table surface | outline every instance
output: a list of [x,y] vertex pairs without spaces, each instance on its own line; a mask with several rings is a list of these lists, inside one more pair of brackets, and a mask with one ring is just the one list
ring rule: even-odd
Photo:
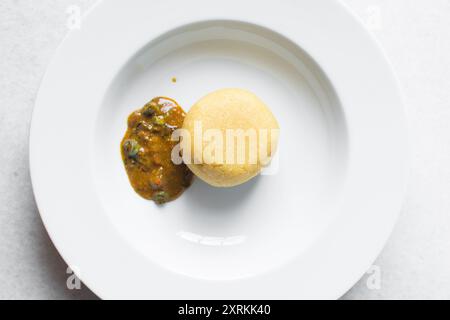
[[[382,44],[400,80],[405,98],[411,141],[411,174],[407,193],[400,219],[388,243],[376,261],[371,273],[366,274],[343,298],[352,299],[450,299],[450,293],[450,46],[450,0],[344,0],[353,11],[357,13]],[[43,74],[57,47],[68,30],[71,6],[78,6],[83,13],[97,0],[1,0],[0,6],[0,139],[2,146],[0,160],[0,299],[97,299],[84,285],[80,290],[69,290],[66,284],[68,268],[55,249],[41,222],[33,196],[28,167],[28,136],[33,105]]]

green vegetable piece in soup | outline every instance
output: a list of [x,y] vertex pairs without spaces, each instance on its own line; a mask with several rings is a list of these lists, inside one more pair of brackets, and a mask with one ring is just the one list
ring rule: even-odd
[[151,117],[155,115],[159,111],[159,107],[156,103],[152,101],[144,106],[142,110],[142,114],[147,117]]
[[154,124],[160,126],[161,126],[165,125],[165,120],[163,116],[155,116],[154,118],[153,116],[153,120],[152,118]]
[[160,205],[165,203],[169,201],[169,196],[166,192],[162,191],[161,191],[159,192],[158,192],[153,195],[153,199],[156,203]]
[[133,139],[129,139],[124,142],[123,146],[126,156],[131,159],[136,160],[140,149],[141,147],[137,141]]

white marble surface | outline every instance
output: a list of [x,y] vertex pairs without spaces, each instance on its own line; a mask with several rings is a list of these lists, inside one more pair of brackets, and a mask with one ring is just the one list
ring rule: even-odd
[[[407,195],[400,219],[389,242],[375,263],[381,269],[381,285],[379,289],[368,289],[366,276],[345,295],[343,299],[450,298],[450,0],[344,0],[367,23],[384,47],[400,79],[406,101],[412,146],[411,175]],[[67,7],[77,4],[84,11],[96,0],[1,0],[0,5],[0,139],[2,147],[0,154],[0,299],[96,299],[95,295],[85,288],[81,290],[68,290],[66,286],[66,265],[55,250],[40,220],[33,197],[28,170],[28,135],[32,108],[43,74],[54,52],[67,30]]]

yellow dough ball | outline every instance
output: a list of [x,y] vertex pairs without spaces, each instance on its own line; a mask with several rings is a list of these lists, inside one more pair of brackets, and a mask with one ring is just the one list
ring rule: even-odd
[[190,137],[190,155],[185,158],[185,162],[193,173],[210,185],[218,187],[231,187],[239,185],[248,181],[259,174],[264,166],[268,165],[276,150],[279,128],[278,122],[267,106],[255,95],[248,91],[240,89],[222,89],[209,94],[201,99],[193,106],[186,116],[183,127]]

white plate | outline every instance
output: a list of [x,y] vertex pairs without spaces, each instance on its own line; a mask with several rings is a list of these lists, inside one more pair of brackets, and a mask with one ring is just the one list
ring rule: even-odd
[[[72,32],[60,47],[44,79],[34,110],[30,142],[30,162],[33,187],[42,218],[53,241],[66,262],[78,271],[83,281],[101,298],[194,299],[269,299],[338,298],[358,280],[380,252],[393,226],[400,208],[406,179],[406,137],[402,103],[394,76],[381,50],[360,24],[339,2],[301,0],[264,3],[257,1],[180,1],[111,0],[100,3],[83,21],[81,30]],[[120,156],[119,145],[126,128],[126,116],[156,95],[174,97],[186,109],[206,93],[224,87],[241,87],[256,93],[271,107],[281,125],[281,140],[277,170],[234,189],[214,189],[197,180],[180,199],[161,208],[138,197],[130,187]]]

